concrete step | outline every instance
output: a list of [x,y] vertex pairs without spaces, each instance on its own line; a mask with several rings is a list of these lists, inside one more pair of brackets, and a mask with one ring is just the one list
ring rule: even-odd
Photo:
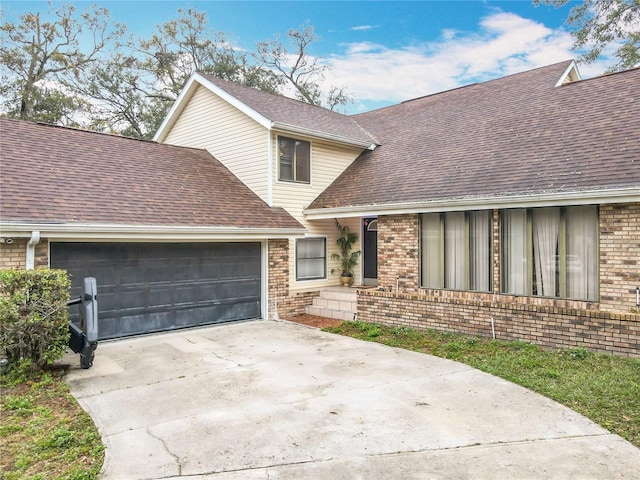
[[348,301],[357,301],[357,290],[347,287],[335,287],[333,288],[324,289],[320,291],[320,297],[331,300]]
[[351,311],[335,310],[327,308],[316,307],[312,305],[305,308],[307,314],[317,316],[335,319],[343,321],[353,321],[356,317],[356,313]]
[[313,302],[311,306],[307,306],[305,310],[307,314],[342,320],[355,320],[357,309],[357,290],[344,287],[335,287],[320,291],[320,297],[313,297]]

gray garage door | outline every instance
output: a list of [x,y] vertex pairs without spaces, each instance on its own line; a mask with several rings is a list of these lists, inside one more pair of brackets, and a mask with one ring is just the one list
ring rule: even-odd
[[[51,243],[51,267],[67,269],[73,279],[72,297],[79,296],[83,278],[89,276],[96,277],[98,288],[99,322],[99,339],[105,339],[179,328],[261,317],[261,290],[260,243],[213,243],[169,244],[147,243]],[[77,307],[72,306],[69,311],[76,317]]]

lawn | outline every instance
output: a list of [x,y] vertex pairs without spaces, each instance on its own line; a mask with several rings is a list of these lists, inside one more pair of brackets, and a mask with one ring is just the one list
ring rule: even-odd
[[60,371],[52,371],[18,384],[7,384],[8,379],[3,377],[0,387],[0,471],[2,480],[90,480],[96,478],[103,464],[104,450],[99,434],[89,415],[84,412],[70,393]]
[[389,327],[361,322],[343,322],[340,326],[324,328],[326,331],[455,360],[508,380],[546,396],[580,413],[640,448],[640,360],[590,352],[584,349],[548,350],[522,342],[490,340],[437,331],[421,331],[405,327]]

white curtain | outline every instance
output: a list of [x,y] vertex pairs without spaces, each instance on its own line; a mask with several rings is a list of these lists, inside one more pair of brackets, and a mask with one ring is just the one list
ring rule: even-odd
[[554,207],[550,208],[541,208],[533,210],[533,240],[535,275],[534,294],[539,295],[553,297],[558,296],[557,284],[558,262],[558,242],[560,218],[560,208]]
[[597,208],[592,206],[567,207],[567,257],[566,261],[567,275],[567,297],[572,299],[597,300],[598,296],[598,250],[597,246],[598,234],[598,221]]
[[491,241],[490,230],[491,226],[490,221],[490,211],[475,211],[469,213],[469,246],[470,290],[477,291],[490,291],[490,283],[491,274],[490,241]]
[[430,214],[423,214],[421,220],[421,243],[422,273],[422,286],[429,288],[441,288],[441,258],[440,254],[441,248],[440,217],[439,213],[432,213]]
[[464,212],[447,212],[445,216],[445,288],[452,289],[462,290],[467,289],[465,271],[465,219]]
[[502,260],[503,264],[504,282],[502,289],[504,293],[519,294],[527,294],[527,233],[526,209],[510,209],[503,212],[502,240],[503,244]]

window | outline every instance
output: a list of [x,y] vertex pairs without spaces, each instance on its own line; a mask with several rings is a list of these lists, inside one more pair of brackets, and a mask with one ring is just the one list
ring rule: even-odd
[[440,288],[476,291],[491,291],[491,211],[471,211],[469,212],[454,212],[421,214],[421,286],[428,288]]
[[502,215],[502,293],[589,300],[598,300],[598,214],[596,206],[576,206],[503,210]]
[[296,280],[302,280],[322,279],[326,278],[326,238],[310,238],[308,239],[298,239],[296,242]]
[[284,137],[278,137],[279,167],[279,180],[286,181],[304,183],[310,183],[310,142]]

